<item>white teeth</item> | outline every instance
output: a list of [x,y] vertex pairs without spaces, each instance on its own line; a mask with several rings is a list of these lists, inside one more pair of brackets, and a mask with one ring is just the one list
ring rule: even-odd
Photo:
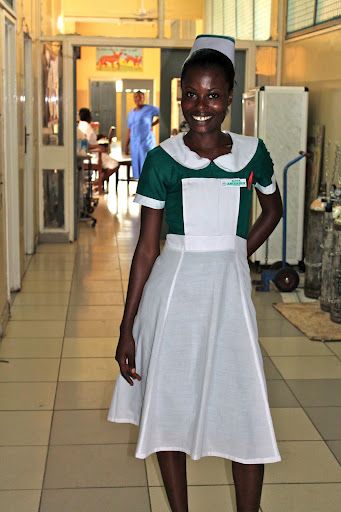
[[193,116],[195,115],[192,116],[194,120],[199,121],[206,121],[210,119],[211,119],[212,116]]

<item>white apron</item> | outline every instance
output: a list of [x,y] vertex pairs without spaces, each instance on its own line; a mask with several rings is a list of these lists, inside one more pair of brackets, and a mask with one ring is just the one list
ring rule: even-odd
[[136,457],[144,458],[154,452],[171,450],[185,452],[195,460],[205,456],[217,456],[244,463],[260,463],[280,461],[269,409],[261,353],[259,347],[255,311],[251,299],[251,283],[246,251],[246,240],[235,235],[238,217],[240,192],[238,187],[228,185],[228,180],[211,178],[189,178],[182,180],[183,208],[185,235],[168,235],[164,249],[156,261],[144,289],[133,332],[136,343],[136,367],[142,378],[141,382],[134,381],[133,388],[120,376],[117,381],[108,417],[108,421],[133,423],[140,426]]

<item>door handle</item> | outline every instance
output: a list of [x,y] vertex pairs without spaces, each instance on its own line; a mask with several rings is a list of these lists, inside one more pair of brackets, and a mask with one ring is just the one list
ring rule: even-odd
[[24,148],[24,152],[26,155],[27,151],[27,142],[28,138],[30,135],[31,134],[27,132],[27,129],[25,125],[25,135]]

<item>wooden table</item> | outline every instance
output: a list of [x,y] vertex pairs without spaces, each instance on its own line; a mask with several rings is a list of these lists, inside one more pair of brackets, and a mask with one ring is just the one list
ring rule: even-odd
[[[123,181],[127,182],[127,194],[129,194],[129,187],[130,181],[135,181],[131,174],[132,168],[132,163],[131,156],[122,152],[120,146],[111,151],[110,155],[120,164],[116,173],[116,195],[119,181]],[[126,169],[126,178],[120,178],[120,167],[125,165]]]

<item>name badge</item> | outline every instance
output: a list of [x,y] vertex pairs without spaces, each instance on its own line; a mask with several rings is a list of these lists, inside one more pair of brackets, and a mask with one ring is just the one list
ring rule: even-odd
[[246,179],[244,178],[231,178],[229,179],[225,179],[221,180],[221,185],[224,187],[246,187],[247,185]]

